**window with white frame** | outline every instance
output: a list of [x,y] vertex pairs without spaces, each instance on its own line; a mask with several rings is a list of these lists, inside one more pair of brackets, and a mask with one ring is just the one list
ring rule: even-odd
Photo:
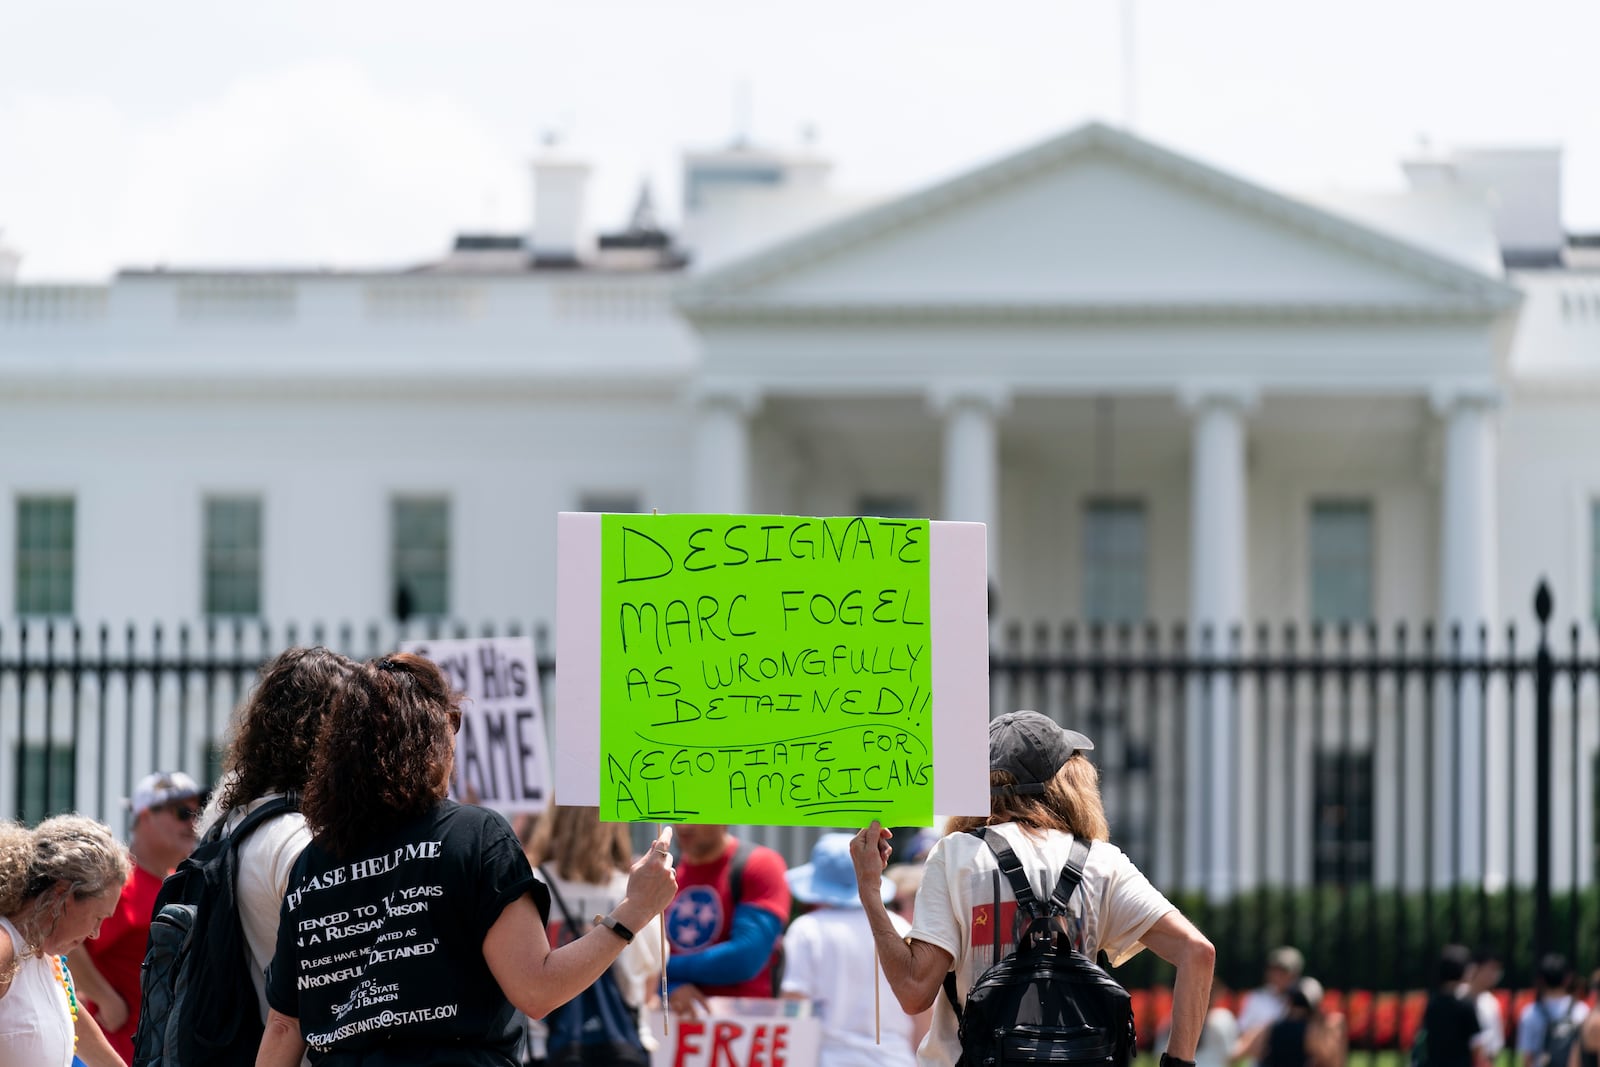
[[1083,618],[1092,623],[1134,623],[1148,618],[1147,591],[1148,536],[1146,511],[1142,500],[1120,498],[1097,498],[1085,502],[1082,515]]
[[1373,510],[1370,501],[1354,499],[1313,500],[1311,507],[1309,537],[1309,569],[1310,614],[1312,621],[1326,623],[1352,623],[1370,621],[1374,616],[1373,590],[1374,538]]
[[204,548],[203,597],[205,614],[215,616],[255,616],[261,613],[262,543],[262,506],[259,498],[250,496],[218,496],[205,499],[203,507],[203,544]]
[[1596,622],[1600,624],[1600,497],[1591,502],[1590,530],[1591,556],[1590,576],[1591,580],[1591,615]]
[[1373,760],[1371,751],[1323,749],[1314,754],[1313,783],[1313,879],[1318,884],[1354,884],[1371,881],[1373,856]]
[[587,491],[579,494],[578,511],[583,512],[614,514],[631,514],[641,512],[640,496],[637,492],[619,491]]
[[43,742],[30,742],[17,745],[16,756],[17,781],[21,784],[17,795],[20,805],[18,820],[30,825],[50,816],[72,811],[75,807],[76,748],[72,742],[55,742],[47,749]]
[[906,493],[881,492],[861,493],[857,498],[855,514],[861,516],[896,519],[921,518],[927,517],[921,511],[916,495]]
[[14,607],[17,615],[72,615],[74,602],[75,501],[71,496],[21,496],[16,499],[15,520],[15,566]]
[[449,501],[444,497],[400,496],[391,500],[391,541],[392,603],[395,616],[403,621],[414,616],[443,617],[449,614],[449,556],[450,552]]

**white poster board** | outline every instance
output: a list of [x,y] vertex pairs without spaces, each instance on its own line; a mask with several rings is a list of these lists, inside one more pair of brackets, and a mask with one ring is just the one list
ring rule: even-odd
[[[930,629],[932,680],[933,810],[944,815],[988,815],[990,808],[988,780],[989,652],[986,528],[982,524],[934,521],[930,527]],[[556,746],[562,757],[556,768],[556,786],[564,804],[595,806],[600,805],[601,515],[597,513],[559,513],[557,521],[557,609]]]
[[439,666],[452,688],[464,694],[462,724],[457,737],[450,795],[457,800],[469,800],[505,814],[537,813],[549,806],[551,793],[550,752],[533,645],[528,636],[404,642],[400,650],[424,656]]
[[694,1020],[673,1018],[669,1033],[662,1035],[663,1020],[659,1011],[649,1013],[657,1044],[651,1058],[651,1067],[817,1067],[821,1036],[821,1022],[807,1013],[782,1011],[785,1006],[809,1009],[809,1001],[778,1001],[771,1004],[778,1011],[763,1011],[767,1004],[737,1000],[719,1004],[720,998],[713,998],[710,1017]]

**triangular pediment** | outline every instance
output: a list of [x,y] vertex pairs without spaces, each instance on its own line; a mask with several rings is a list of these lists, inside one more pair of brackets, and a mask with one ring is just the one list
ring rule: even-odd
[[1516,292],[1496,278],[1300,201],[1273,192],[1096,123],[948,181],[834,223],[708,273],[687,286],[682,301],[689,316],[814,310],[825,313],[968,308],[1141,310],[1250,308],[1264,310],[1402,309],[1412,311],[1494,311],[1514,304]]

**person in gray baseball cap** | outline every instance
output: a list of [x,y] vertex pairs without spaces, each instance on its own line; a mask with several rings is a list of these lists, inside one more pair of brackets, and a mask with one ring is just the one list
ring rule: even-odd
[[957,996],[963,1003],[976,978],[1001,959],[1013,953],[1024,924],[1006,876],[1002,877],[994,845],[1013,853],[1038,900],[1048,900],[1069,860],[1082,865],[1080,888],[1067,902],[1067,927],[1075,948],[1093,960],[1102,950],[1116,967],[1147,947],[1177,968],[1170,1036],[1161,1067],[1191,1067],[1208,1006],[1215,954],[1212,944],[1149,881],[1111,841],[1100,793],[1098,771],[1085,755],[1095,748],[1090,738],[1032,710],[1003,714],[989,722],[990,806],[989,815],[954,819],[928,857],[909,935],[900,936],[881,903],[881,877],[889,852],[889,832],[875,821],[850,840],[859,896],[869,921],[885,976],[903,1010],[913,1014],[933,1008],[932,1026],[919,1051],[919,1064],[954,1065],[962,1055],[955,1005],[939,994],[947,973],[954,973]]

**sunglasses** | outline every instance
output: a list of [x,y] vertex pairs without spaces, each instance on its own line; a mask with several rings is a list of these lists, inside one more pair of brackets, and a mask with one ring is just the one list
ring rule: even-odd
[[180,805],[163,809],[171,814],[179,820],[186,822],[191,821],[197,817],[200,813],[199,809],[187,806]]

